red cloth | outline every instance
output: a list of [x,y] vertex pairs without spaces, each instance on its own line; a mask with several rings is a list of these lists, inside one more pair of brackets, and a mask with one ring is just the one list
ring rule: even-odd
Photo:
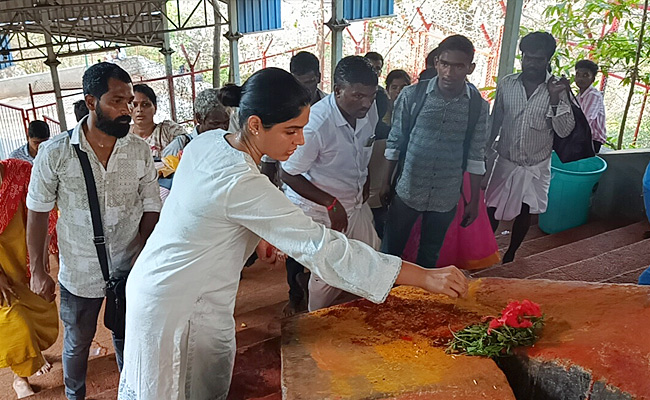
[[2,182],[0,186],[0,235],[4,231],[20,206],[25,206],[26,198],[31,171],[31,164],[26,161],[14,159],[7,159],[0,162],[3,167]]
[[[26,199],[31,173],[32,165],[26,161],[15,159],[0,160],[0,165],[3,165],[2,182],[0,185],[0,234],[4,231],[14,216],[19,207],[26,207]],[[58,210],[55,208],[50,212],[48,222],[48,233],[51,239],[48,247],[50,254],[58,254],[58,249],[56,231],[56,225],[58,218]]]

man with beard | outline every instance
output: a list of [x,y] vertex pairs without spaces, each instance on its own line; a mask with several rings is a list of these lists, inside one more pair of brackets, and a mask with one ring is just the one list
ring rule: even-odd
[[[339,61],[335,69],[333,92],[317,103],[311,109],[308,123],[304,129],[304,145],[298,147],[291,157],[281,165],[280,177],[288,187],[285,193],[289,199],[315,221],[344,233],[348,238],[362,241],[378,250],[379,239],[373,225],[373,215],[367,203],[369,192],[368,166],[374,140],[375,127],[379,119],[375,102],[378,78],[369,60],[359,56],[348,56]],[[317,276],[312,273],[309,282],[309,311],[331,306],[342,291],[328,285]],[[297,307],[302,299],[299,293],[290,293],[290,301]]]
[[522,72],[504,77],[498,83],[495,103],[492,113],[492,131],[490,144],[500,135],[495,148],[498,154],[486,193],[486,201],[493,230],[497,229],[499,220],[514,220],[510,245],[503,258],[503,264],[512,261],[530,226],[531,215],[546,212],[550,179],[550,163],[554,133],[563,138],[568,136],[576,125],[568,98],[567,89],[569,84],[566,78],[558,79],[550,74],[550,61],[556,50],[556,42],[552,35],[544,32],[534,32],[525,36],[520,43]]
[[[85,380],[89,350],[96,329],[98,316],[103,302],[105,284],[93,239],[93,232],[87,192],[80,161],[72,145],[78,144],[81,151],[87,153],[96,185],[109,263],[109,272],[112,278],[125,277],[157,222],[161,205],[156,173],[149,147],[143,140],[128,134],[134,92],[129,74],[115,64],[102,62],[92,66],[83,74],[83,90],[89,114],[78,123],[71,133],[64,133],[43,144],[34,163],[27,199],[28,214],[27,237],[31,274],[31,291],[50,301],[54,300],[55,282],[49,274],[48,261],[43,251],[47,232],[48,213],[56,204],[60,211],[58,226],[60,254],[59,258],[60,316],[64,326],[63,363],[65,391],[67,399],[84,399],[86,394]],[[122,365],[123,341],[112,337],[119,369]]]

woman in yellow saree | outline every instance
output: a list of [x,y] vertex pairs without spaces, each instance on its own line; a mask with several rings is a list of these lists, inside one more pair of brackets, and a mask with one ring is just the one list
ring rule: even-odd
[[48,348],[56,341],[58,334],[58,320],[56,303],[47,301],[30,291],[29,286],[26,240],[26,209],[25,202],[32,165],[27,162],[13,159],[0,161],[0,368],[10,367],[15,374],[13,388],[20,399],[34,393],[28,381],[28,377],[32,376],[44,367],[49,367],[41,352]]

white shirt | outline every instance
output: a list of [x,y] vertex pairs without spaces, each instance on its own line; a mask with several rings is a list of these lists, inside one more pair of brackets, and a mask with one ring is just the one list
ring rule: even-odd
[[34,161],[27,199],[27,208],[37,212],[50,212],[56,203],[61,214],[58,220],[57,229],[60,253],[60,269],[58,278],[62,285],[74,295],[89,298],[103,298],[105,285],[93,240],[93,233],[86,186],[79,160],[71,144],[80,144],[81,150],[87,153],[95,180],[110,261],[110,272],[116,276],[126,274],[130,269],[132,260],[139,250],[137,238],[143,212],[159,212],[161,205],[157,176],[149,146],[146,142],[133,135],[128,135],[117,140],[105,170],[87,141],[81,127],[85,118],[75,126],[71,139],[66,132],[42,144]]
[[[293,204],[261,173],[250,156],[231,147],[224,138],[225,130],[214,130],[203,133],[187,146],[176,173],[172,190],[164,205],[159,221],[134,267],[127,284],[127,311],[125,365],[121,378],[120,399],[136,399],[184,398],[186,369],[194,365],[210,365],[210,373],[201,375],[210,382],[201,382],[198,375],[194,379],[199,386],[214,386],[227,393],[232,367],[230,356],[234,350],[234,306],[242,267],[262,237],[332,285],[379,303],[386,298],[400,270],[401,260],[397,257],[377,253],[369,246],[316,223]],[[210,351],[190,351],[195,337]],[[222,393],[216,391],[211,394],[219,398]]]
[[[301,174],[318,188],[337,198],[346,209],[360,208],[363,202],[363,188],[368,175],[368,166],[374,142],[374,131],[379,118],[375,103],[363,119],[357,119],[354,130],[344,117],[336,104],[334,95],[330,94],[311,108],[309,121],[304,130],[305,144],[299,147],[289,160],[282,162],[282,168],[291,175]],[[288,186],[285,194],[293,203],[299,206],[309,215],[326,213],[326,208],[302,197]]]

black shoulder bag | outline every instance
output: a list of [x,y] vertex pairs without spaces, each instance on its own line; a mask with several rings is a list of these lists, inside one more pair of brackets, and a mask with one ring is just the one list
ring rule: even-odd
[[[104,325],[113,332],[114,336],[119,339],[124,338],[125,332],[126,304],[126,277],[116,278],[111,277],[109,271],[109,260],[103,228],[99,203],[95,181],[87,153],[81,150],[78,144],[71,144],[79,159],[83,173],[87,191],[93,229],[93,242],[95,246],[103,277],[106,283],[105,292],[106,302],[104,314]],[[71,129],[68,133],[69,137],[73,134]]]
[[553,147],[561,162],[564,163],[575,161],[595,156],[591,129],[587,119],[582,110],[576,98],[571,90],[567,90],[570,96],[569,101],[575,122],[575,126],[571,132],[567,137],[562,138],[554,132],[553,139]]

